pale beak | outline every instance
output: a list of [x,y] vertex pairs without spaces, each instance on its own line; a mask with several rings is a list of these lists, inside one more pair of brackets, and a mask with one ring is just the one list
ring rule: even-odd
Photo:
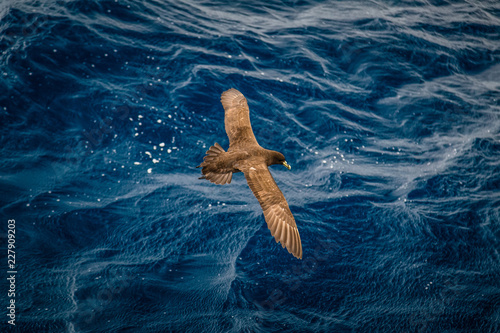
[[291,170],[291,166],[285,161],[284,160],[283,165],[289,170]]

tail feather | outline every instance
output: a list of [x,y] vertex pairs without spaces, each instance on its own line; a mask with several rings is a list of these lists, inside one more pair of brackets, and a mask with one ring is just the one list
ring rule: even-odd
[[202,172],[203,176],[198,179],[206,179],[216,184],[229,184],[232,179],[232,171],[227,169],[223,167],[222,158],[225,152],[223,148],[216,142],[213,147],[212,145],[206,153],[204,160],[197,168],[202,167]]

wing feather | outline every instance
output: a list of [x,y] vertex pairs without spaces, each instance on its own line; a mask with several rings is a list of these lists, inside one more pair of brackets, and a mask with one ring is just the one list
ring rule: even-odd
[[277,229],[280,224],[279,222],[275,216],[272,216],[269,218],[273,220],[273,224],[271,226],[268,222],[268,227],[270,230],[272,235],[275,235],[277,231],[276,231]]
[[284,225],[283,230],[282,240],[281,242],[283,247],[285,247],[285,246],[291,250],[290,243],[289,245],[288,238],[289,229],[288,225]]
[[297,251],[296,242],[295,232],[292,229],[291,238],[291,246],[292,252],[296,252]]

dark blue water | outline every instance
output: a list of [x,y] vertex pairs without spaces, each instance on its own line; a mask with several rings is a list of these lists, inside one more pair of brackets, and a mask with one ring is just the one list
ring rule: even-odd
[[[499,1],[249,1],[3,0],[0,5],[0,145],[1,285],[1,332],[500,332],[500,12]],[[228,147],[219,95],[233,86],[248,98],[254,131],[261,146],[283,152],[293,171],[277,166],[270,168],[295,216],[304,247],[303,261],[297,260],[274,241],[264,221],[263,215],[242,174],[236,174],[231,185],[219,186],[198,179],[201,170],[195,168],[214,141]],[[8,222],[15,219],[15,297],[8,296]],[[15,326],[8,324],[10,300],[15,299]]]

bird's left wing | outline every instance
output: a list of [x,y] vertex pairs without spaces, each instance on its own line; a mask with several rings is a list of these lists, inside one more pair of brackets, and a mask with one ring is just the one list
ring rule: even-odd
[[284,196],[272,176],[266,164],[262,162],[257,164],[255,163],[241,167],[247,180],[249,186],[258,200],[264,213],[265,219],[270,230],[276,241],[281,243],[287,250],[297,258],[302,259],[302,248],[300,236],[295,221]]
[[233,147],[241,145],[258,145],[258,144],[251,127],[249,112],[247,101],[243,94],[236,89],[232,88],[222,93],[221,98],[221,102],[225,111],[225,127],[230,143],[230,147]]

